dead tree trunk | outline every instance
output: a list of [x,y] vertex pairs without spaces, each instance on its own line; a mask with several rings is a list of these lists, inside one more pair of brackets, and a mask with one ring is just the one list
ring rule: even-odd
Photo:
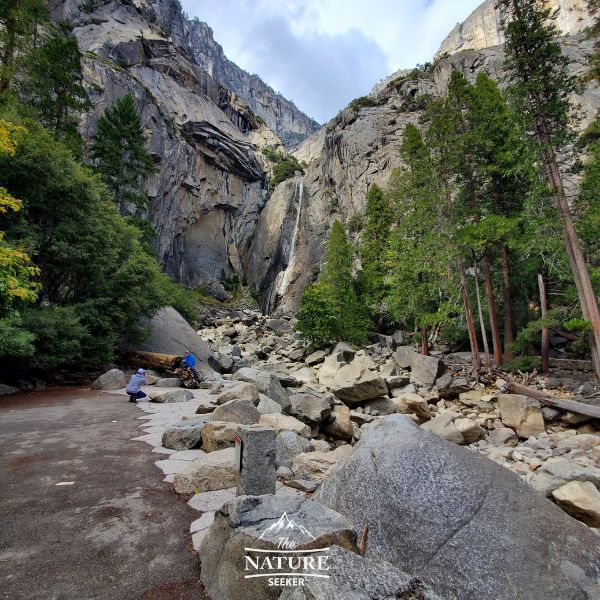
[[428,331],[427,327],[425,327],[421,329],[421,354],[427,356],[429,355],[429,348]]
[[[541,372],[546,374],[549,370],[549,331],[548,327],[543,327],[542,332],[541,350],[542,358],[542,367]],[[546,289],[543,276],[540,272],[538,275],[538,281],[540,297],[541,318],[545,318],[547,313],[547,304]]]

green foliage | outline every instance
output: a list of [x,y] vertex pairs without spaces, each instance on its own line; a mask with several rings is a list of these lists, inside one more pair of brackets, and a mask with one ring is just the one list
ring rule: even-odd
[[378,105],[377,101],[369,96],[363,96],[355,99],[350,102],[349,106],[355,113],[359,113],[362,108],[373,107]]
[[24,329],[21,317],[18,313],[13,313],[8,317],[0,319],[0,357],[12,357],[22,359],[30,356],[35,352],[34,342],[36,337],[34,333]]
[[123,210],[128,203],[138,207],[147,205],[148,199],[142,189],[144,179],[156,170],[153,160],[146,150],[143,126],[133,97],[128,93],[116,101],[98,120],[96,133],[93,137],[93,142],[90,153],[104,182],[112,193],[119,207]]
[[269,160],[275,163],[279,163],[285,160],[286,158],[285,154],[277,151],[273,148],[266,146],[261,149],[261,153]]
[[526,373],[541,369],[541,360],[539,357],[531,356],[522,356],[503,364],[503,369],[512,373],[519,373],[517,372]]
[[83,85],[83,77],[81,69],[81,56],[76,39],[67,23],[62,23],[58,26],[49,28],[49,32],[44,42],[33,49],[28,58],[27,76],[20,86],[21,95],[34,110],[43,124],[52,131],[72,149],[76,155],[81,156],[82,141],[77,129],[78,121],[77,115],[91,106],[87,93]]
[[117,213],[112,197],[97,175],[74,159],[70,151],[41,126],[28,120],[14,155],[0,157],[0,184],[23,201],[23,210],[7,217],[6,237],[9,242],[23,246],[40,269],[42,287],[39,306],[21,308],[21,326],[15,320],[12,325],[23,342],[12,348],[3,341],[3,360],[14,360],[27,352],[28,344],[34,344],[34,353],[30,364],[45,369],[76,365],[83,367],[101,364],[112,359],[117,343],[123,339],[137,339],[144,333],[138,323],[138,317],[150,314],[160,306],[172,304],[189,316],[193,312],[190,292],[184,291],[161,272],[156,260],[145,251],[140,241],[140,232]]
[[354,213],[348,221],[347,225],[349,233],[356,233],[362,231],[364,224],[365,219],[363,214],[359,213]]
[[371,329],[371,324],[364,308],[358,299],[355,288],[355,280],[353,276],[353,247],[348,243],[343,225],[339,221],[335,221],[332,227],[327,245],[324,267],[316,283],[305,290],[306,299],[303,295],[297,328],[302,337],[309,339],[315,344],[323,346],[330,342],[342,340],[360,344],[367,343]]
[[360,249],[360,255],[362,267],[361,280],[362,298],[367,306],[371,307],[375,315],[382,315],[386,310],[382,305],[383,301],[387,294],[386,277],[387,273],[386,254],[392,221],[392,212],[389,197],[374,183],[368,192],[364,223],[364,229]]
[[290,156],[274,165],[273,174],[269,182],[269,189],[272,191],[282,182],[293,177],[297,171],[304,174],[304,168],[294,157]]

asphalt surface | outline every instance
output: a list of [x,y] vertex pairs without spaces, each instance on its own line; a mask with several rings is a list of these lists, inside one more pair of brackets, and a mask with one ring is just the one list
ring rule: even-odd
[[[189,525],[198,515],[162,481],[162,474],[153,463],[165,456],[151,453],[151,446],[130,439],[145,433],[139,429],[141,411],[120,396],[85,390],[60,389],[0,398],[0,598],[14,600],[96,600],[186,600],[207,598],[200,584],[198,559],[192,548]],[[75,482],[70,485],[55,485],[62,482]]]

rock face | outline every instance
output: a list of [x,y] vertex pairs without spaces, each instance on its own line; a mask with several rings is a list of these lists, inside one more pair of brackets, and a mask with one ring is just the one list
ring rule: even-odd
[[211,28],[205,23],[198,21],[185,21],[185,37],[192,55],[200,67],[226,88],[234,92],[259,116],[264,120],[269,128],[274,131],[285,144],[290,146],[301,141],[319,129],[319,124],[304,114],[291,102],[276,92],[262,81],[257,75],[247,73],[225,57],[222,46],[215,42]]
[[596,535],[575,521],[509,471],[464,449],[440,439],[418,427],[403,415],[391,415],[380,425],[368,429],[352,452],[336,466],[315,495],[318,500],[343,514],[358,527],[369,526],[365,556],[383,559],[423,579],[440,596],[450,598],[474,597],[483,600],[514,597],[515,588],[523,598],[593,598],[600,581],[600,551]]
[[248,564],[243,557],[249,554],[254,558],[256,554],[248,553],[247,547],[276,551],[281,534],[276,533],[291,522],[305,528],[306,533],[296,528],[293,538],[297,549],[315,549],[336,545],[351,551],[356,551],[356,532],[346,519],[331,509],[315,501],[297,497],[268,495],[264,496],[242,496],[228,503],[215,513],[215,518],[203,541],[199,551],[201,562],[201,580],[209,596],[215,600],[261,600],[280,597],[281,588],[268,585],[266,576],[247,580],[243,576],[257,571],[245,571],[243,566]]
[[[486,0],[462,23],[457,24],[444,40],[435,56],[434,60],[439,58],[445,54],[453,54],[463,50],[478,50],[502,44],[504,43],[504,37],[501,27],[499,11],[495,9],[496,0]],[[545,4],[552,10],[558,10],[558,17],[555,24],[563,34],[575,34],[584,31],[591,23],[589,9],[585,0],[551,0]]]

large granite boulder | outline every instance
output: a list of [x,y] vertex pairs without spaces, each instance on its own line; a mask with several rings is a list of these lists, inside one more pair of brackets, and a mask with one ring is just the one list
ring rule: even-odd
[[220,405],[235,399],[244,399],[251,400],[256,405],[259,401],[259,391],[257,386],[253,383],[242,382],[241,384],[235,385],[226,389],[217,396],[215,400],[216,404]]
[[289,414],[291,408],[291,404],[288,393],[281,384],[279,379],[275,374],[249,367],[245,367],[238,370],[234,375],[234,380],[255,384],[260,392],[278,403],[281,407],[283,413]]
[[413,383],[427,387],[432,387],[438,378],[444,374],[446,368],[444,362],[437,358],[432,356],[425,356],[417,352],[410,347],[406,346],[399,346],[394,353],[394,360],[399,368],[406,369],[410,369],[411,375],[410,379]]
[[330,416],[333,404],[333,399],[330,395],[324,396],[304,392],[290,395],[291,409],[291,414],[300,420],[310,425],[320,423],[325,420]]
[[191,390],[185,389],[176,389],[174,390],[164,391],[162,392],[153,390],[147,394],[153,402],[162,403],[170,403],[185,402],[194,399],[194,394]]
[[311,442],[305,438],[291,431],[281,431],[277,434],[276,441],[276,467],[291,467],[295,456],[302,453],[310,452],[311,448]]
[[127,380],[122,370],[114,368],[101,375],[92,383],[91,388],[95,390],[115,390],[125,388],[127,385]]
[[373,360],[364,354],[357,354],[351,362],[342,366],[328,385],[333,393],[348,406],[352,407],[367,401],[387,395],[388,389],[384,380],[380,375]]
[[276,432],[285,431],[291,431],[305,438],[310,438],[311,431],[308,425],[291,416],[275,413],[260,415],[259,424],[264,426],[273,428]]
[[508,427],[514,429],[520,438],[527,438],[531,436],[536,436],[545,431],[545,426],[540,404],[538,401],[527,396],[516,394],[501,394],[498,398],[498,407],[502,422]]
[[[241,496],[224,505],[215,515],[214,521],[205,536],[199,550],[201,562],[201,580],[211,600],[263,600],[279,598],[282,590],[280,586],[268,586],[268,577],[254,577],[246,579],[244,576],[269,573],[274,576],[290,572],[295,567],[287,565],[289,556],[299,557],[298,553],[285,555],[281,570],[276,568],[275,559],[265,566],[264,558],[278,555],[276,551],[282,537],[287,537],[297,550],[328,548],[335,545],[356,552],[356,532],[346,519],[326,506],[300,496],[285,496],[266,495],[262,496]],[[274,550],[273,554],[255,552],[251,549]],[[255,559],[260,559],[261,569],[255,569]],[[314,558],[322,553],[316,552],[308,555]],[[298,559],[291,562],[299,564]]]
[[485,458],[439,438],[417,426],[405,415],[391,415],[378,425],[369,427],[351,453],[335,467],[316,494],[316,499],[343,514],[359,528],[369,525],[365,556],[384,559],[422,579],[444,598],[488,600],[523,598],[595,598],[600,590],[600,546],[596,535],[530,487],[515,474]]
[[322,481],[330,473],[332,469],[338,462],[352,451],[352,447],[347,444],[339,447],[332,451],[316,451],[306,452],[296,455],[291,466],[293,472],[296,477],[313,481]]
[[215,409],[212,414],[214,420],[242,424],[257,424],[261,416],[261,414],[255,406],[252,400],[246,399],[233,399],[222,404]]
[[385,561],[375,561],[334,545],[327,551],[329,570],[327,579],[307,577],[302,586],[284,588],[279,600],[375,600],[383,599],[406,600],[440,600],[417,578],[412,577]]
[[175,475],[173,487],[176,492],[182,494],[188,494],[232,488],[237,485],[239,473],[234,463],[234,448],[228,448],[209,453],[191,461],[189,467]]
[[214,377],[214,370],[219,369],[219,364],[209,346],[188,323],[181,314],[171,307],[163,307],[148,321],[143,322],[150,327],[150,336],[140,349],[146,351],[163,353],[181,356],[187,350],[193,353],[197,358],[196,369],[205,376]]
[[201,443],[202,435],[202,431],[204,427],[210,420],[211,416],[205,416],[184,420],[168,428],[163,432],[162,441],[162,445],[167,448],[179,451],[190,449],[196,447]]
[[208,453],[233,447],[235,442],[235,437],[239,426],[237,423],[218,421],[211,421],[204,426],[201,433],[203,450]]

